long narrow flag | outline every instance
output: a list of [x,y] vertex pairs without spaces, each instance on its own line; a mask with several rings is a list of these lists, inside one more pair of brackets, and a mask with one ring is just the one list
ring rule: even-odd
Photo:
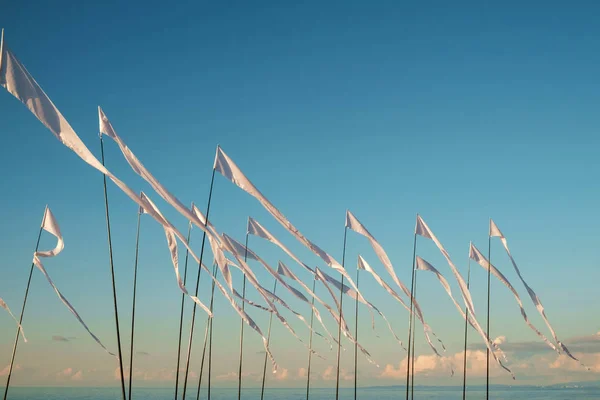
[[339,262],[303,235],[252,183],[239,168],[224,152],[220,146],[217,147],[214,166],[215,170],[222,174],[226,178],[246,192],[257,199],[270,214],[287,230],[299,241],[315,254],[321,258],[327,265],[343,275],[344,277],[356,291],[360,301],[364,303],[364,299],[362,295],[358,290],[351,277]]
[[448,253],[440,242],[427,225],[420,215],[419,215],[416,222],[415,233],[421,236],[432,240],[444,257],[449,265],[455,278],[458,282],[463,300],[470,314],[474,327],[483,339],[490,352],[499,365],[505,370],[510,373],[513,379],[515,379],[514,375],[510,369],[506,367],[498,357],[492,348],[492,342],[483,330],[477,320],[470,292],[462,276],[452,261]]
[[489,263],[485,256],[471,242],[469,257],[486,270],[491,269],[491,273],[512,292],[519,307],[522,316],[526,323],[536,334],[539,337],[551,348],[556,351],[558,351],[555,345],[546,338],[530,321],[523,307],[523,304],[517,291],[508,280],[494,265]]
[[591,369],[581,363],[581,361],[572,354],[569,350],[558,338],[545,313],[545,310],[540,299],[535,292],[524,279],[508,247],[507,240],[494,221],[490,219],[490,237],[499,237],[512,264],[519,278],[525,287],[532,301],[551,333],[555,341],[558,346],[558,350],[564,352],[567,356],[581,364],[586,369],[590,370]]
[[57,239],[57,243],[54,249],[43,251],[35,251],[33,257],[33,261],[36,267],[40,270],[56,293],[59,298],[67,308],[95,341],[99,345],[109,354],[115,357],[117,357],[114,353],[110,352],[100,340],[89,328],[75,309],[59,290],[47,272],[40,258],[48,258],[57,256],[64,248],[64,241],[58,224],[50,209],[47,207],[45,211],[43,230],[44,230],[52,235]]

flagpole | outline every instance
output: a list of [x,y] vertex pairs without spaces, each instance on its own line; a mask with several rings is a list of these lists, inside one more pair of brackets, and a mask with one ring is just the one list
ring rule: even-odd
[[[243,355],[243,349],[244,327],[244,321],[245,320],[241,319],[240,334],[240,348],[239,359],[238,382],[238,400],[242,399],[241,398],[242,371]],[[246,276],[244,272],[243,278],[242,299],[242,312],[245,308],[245,302],[246,280]],[[247,262],[248,242],[249,232],[247,231],[246,233],[244,255],[244,262]]]
[[[408,347],[407,365],[406,386],[406,400],[410,399],[409,398],[409,378],[410,378],[412,346],[411,340],[412,336],[413,307],[413,297],[415,281],[415,267],[416,255],[417,235],[416,230],[414,235],[413,252],[412,274],[411,283],[411,290],[410,307],[409,324]],[[418,219],[418,213],[417,216]]]
[[[114,268],[112,245],[108,198],[107,193],[106,174],[103,174],[103,180],[106,220],[109,255],[109,259],[112,284],[113,299],[115,319],[118,353],[120,372],[121,389],[122,399],[126,399],[124,374],[123,367],[119,322],[117,298]],[[102,167],[105,165],[103,138],[100,132],[101,156]]]
[[[315,296],[313,296],[311,303],[311,320],[310,324],[309,349],[308,365],[307,372],[307,383],[306,400],[309,400],[310,384],[310,375],[312,355],[312,350],[313,332],[314,312],[314,308]],[[313,280],[313,287],[312,292],[315,293],[316,285],[316,274]]]
[[[201,362],[198,385],[197,394],[197,400],[199,400],[205,359],[209,329],[212,331],[212,318],[208,315],[206,325],[205,332]],[[211,296],[209,308],[212,314],[213,309],[214,299],[215,281],[213,279],[211,290]],[[213,266],[212,276],[216,279],[217,275],[217,266],[216,262]],[[208,397],[210,400],[210,385],[209,387]],[[209,355],[211,354],[209,348]],[[212,346],[212,340],[211,343]]]
[[[32,262],[25,292],[24,299],[20,316],[19,321],[19,325],[17,328],[17,332],[14,344],[9,368],[7,378],[3,399],[6,400],[10,384],[11,377],[19,339],[20,332],[20,328],[22,324],[23,320],[26,303],[28,298],[28,294],[32,277],[33,270],[35,264]],[[38,250],[45,219],[46,214],[47,206],[46,207],[40,228],[35,248],[35,252],[39,251]]]
[[[412,347],[411,370],[412,371],[411,378],[411,400],[414,399],[414,382],[415,370],[414,366],[415,358],[415,342],[416,332],[415,325],[416,327],[415,320],[415,315],[416,303],[414,303],[413,303],[411,315],[412,321],[411,325],[412,327]],[[415,269],[414,288],[414,293],[413,295],[416,302],[417,290],[417,273]]]
[[[209,342],[208,368],[208,400],[212,399],[211,398],[211,390],[212,368],[212,349],[213,327],[213,318],[210,318]],[[216,274],[218,270],[217,265],[215,265],[214,274],[213,274],[216,279]],[[213,280],[213,284],[214,286],[214,282]]]
[[130,343],[130,353],[129,376],[129,381],[128,396],[129,400],[131,400],[132,396],[132,385],[133,369],[134,347],[134,340],[135,318],[136,295],[137,279],[138,262],[139,246],[140,226],[142,210],[138,207],[137,229],[136,236],[135,256],[134,267],[133,295],[132,310],[131,336]]
[[[336,380],[336,394],[335,399],[338,400],[339,398],[339,385],[340,369],[341,347],[342,318],[343,300],[344,275],[342,274],[341,280],[340,293],[340,304],[339,315],[338,338],[337,365]],[[344,268],[345,260],[346,249],[347,229],[346,225],[344,231],[343,251],[342,264],[342,268]]]
[[[178,389],[179,375],[180,366],[181,350],[181,344],[183,327],[184,307],[186,294],[182,292],[181,300],[179,330],[177,353],[176,379],[175,392],[174,399],[177,400]],[[189,249],[186,248],[186,252],[184,268],[184,274],[183,283],[185,287],[187,278],[187,274],[189,253]],[[190,221],[188,227],[187,238],[188,246],[190,243],[192,225],[192,222]],[[192,207],[193,209],[193,202]]]
[[[490,229],[488,232],[488,258],[489,266],[488,264],[487,285],[487,329],[486,333],[487,337],[487,340],[491,342],[490,335],[490,298],[491,276],[491,218],[490,220]],[[488,344],[486,355],[486,400],[490,399],[489,398],[489,383],[490,353],[489,346]]]
[[[358,323],[359,321],[358,296],[355,300],[355,319],[356,323],[355,330],[355,334],[354,357],[354,400],[358,399],[357,398],[357,356],[358,334]],[[356,281],[357,290],[359,286],[359,272],[360,270],[357,266]]]
[[[266,375],[267,363],[268,359],[268,355],[265,351],[265,355],[263,369],[262,383],[261,390],[261,400],[265,399],[264,398],[265,381]],[[268,329],[267,340],[267,345],[269,345],[270,341],[272,322],[273,317],[273,313],[271,310]],[[273,293],[276,294],[277,280],[275,280],[273,288]]]
[[[463,373],[463,395],[462,400],[466,400],[466,387],[467,365],[467,357],[466,350],[467,352],[468,334],[468,316],[469,314],[468,307],[465,307],[465,323],[464,340]],[[470,286],[470,265],[471,259],[469,255],[468,265],[467,284],[467,290]]]
[[[186,366],[183,385],[182,395],[182,399],[185,400],[185,398],[187,387],[187,382],[189,371],[190,358],[192,349],[195,319],[197,304],[194,302],[190,327],[190,331],[186,361]],[[202,262],[206,238],[206,231],[203,231],[203,235],[201,245],[201,249],[199,259],[199,265],[196,284],[195,295],[197,298],[198,294],[199,286],[202,268]],[[213,167],[207,207],[205,218],[205,229],[208,229],[210,208],[213,190],[215,172],[215,168]]]

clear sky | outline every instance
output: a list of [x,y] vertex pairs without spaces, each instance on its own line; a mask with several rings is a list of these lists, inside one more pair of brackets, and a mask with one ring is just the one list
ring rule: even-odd
[[[350,208],[385,247],[401,280],[409,285],[415,216],[419,212],[444,244],[464,275],[470,239],[486,254],[488,217],[494,218],[505,234],[526,279],[539,295],[558,334],[594,371],[589,372],[541,347],[535,334],[524,324],[512,294],[497,281],[492,282],[492,337],[505,336],[505,347],[520,384],[598,379],[600,371],[599,272],[598,158],[600,35],[596,2],[580,2],[575,6],[560,2],[385,2],[218,2],[53,2],[37,2],[3,4],[0,25],[5,28],[5,42],[41,85],[91,150],[99,156],[97,106],[101,105],[119,134],[152,172],[186,204],[193,201],[205,210],[215,147],[219,143],[253,181],[303,233],[341,261],[344,212]],[[62,255],[45,263],[48,271],[91,328],[112,349],[116,349],[105,229],[102,177],[61,145],[16,99],[3,91],[0,95],[0,171],[1,266],[0,295],[18,315],[44,204],[49,204],[60,224],[67,244]],[[24,326],[31,342],[19,348],[15,385],[115,385],[115,363],[86,334],[35,270]],[[180,298],[162,229],[148,217],[142,220],[136,337],[136,385],[173,386]],[[417,338],[417,380],[418,384],[460,384],[460,378],[450,378],[449,364],[460,362],[463,322],[434,276],[419,275],[418,296],[429,324],[448,347],[444,360],[435,360],[420,333]],[[255,217],[309,264],[324,266],[279,226],[253,198],[217,175],[210,217],[217,227],[243,242],[247,216]],[[128,347],[137,207],[110,183],[109,192],[124,349]],[[359,376],[361,385],[401,384],[405,356],[380,319],[376,319],[378,339],[371,330],[367,309],[360,310],[359,339],[380,365],[378,369],[359,358]],[[219,386],[233,386],[238,357],[239,319],[219,295],[215,307],[215,375]],[[279,324],[273,324],[272,347],[282,369],[270,382],[271,386],[302,386],[307,350]],[[183,232],[187,223],[130,170],[114,143],[106,142],[107,166],[136,190],[145,190]],[[388,317],[397,333],[406,340],[408,314],[368,276],[360,275],[361,289]],[[497,239],[492,241],[492,260],[518,289],[534,324],[549,335]],[[365,239],[349,232],[346,269],[354,276],[359,253],[391,283]],[[255,386],[263,364],[259,337],[250,331],[245,338],[245,383]],[[333,386],[335,355],[323,340],[315,339],[315,347],[327,360],[314,360],[315,386]],[[280,258],[309,282],[311,278],[274,246],[252,237],[249,245],[274,266]],[[485,324],[486,272],[473,266],[472,290],[479,321]],[[9,316],[0,313],[0,366],[8,364],[15,327]],[[446,262],[431,242],[420,239],[417,252],[444,273],[459,293]],[[482,341],[472,333],[471,383],[483,383]],[[200,312],[191,370],[198,372],[206,316]],[[352,346],[346,341],[342,361],[344,385],[352,384]],[[285,315],[305,340],[309,331],[289,313]],[[253,263],[262,284],[270,288],[273,279]],[[266,331],[268,315],[252,309],[251,314]],[[509,375],[493,369],[494,383],[510,383]],[[203,277],[200,298],[208,303],[210,283]],[[283,294],[288,302],[308,317],[307,307]],[[345,301],[349,324],[354,328],[353,303]],[[199,250],[201,234],[194,229],[191,243]],[[41,248],[53,247],[53,239],[43,236]],[[234,271],[235,285],[241,290],[239,271]],[[259,301],[257,292],[249,289],[249,297]],[[332,318],[324,321],[335,331]]]

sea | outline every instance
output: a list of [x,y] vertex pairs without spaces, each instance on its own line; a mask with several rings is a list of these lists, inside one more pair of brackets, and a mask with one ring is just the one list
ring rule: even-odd
[[[519,399],[530,400],[600,400],[600,387],[501,387],[490,391],[490,399],[499,400]],[[118,400],[122,397],[119,388],[31,388],[15,387],[10,389],[8,400]],[[457,400],[462,399],[462,388],[452,387],[416,387],[414,394],[414,399],[421,400]],[[405,389],[400,387],[378,387],[374,388],[358,388],[357,398],[361,400],[396,400],[405,398]],[[132,394],[132,398],[143,400],[172,400],[174,395],[173,389],[163,388],[136,388]],[[306,400],[306,389],[269,389],[265,391],[264,399],[299,400]],[[211,400],[237,400],[237,389],[211,389]],[[313,388],[310,393],[310,400],[328,400],[335,399],[335,391],[331,389],[325,389]],[[469,388],[466,399],[478,400],[485,399],[485,388]],[[260,400],[260,389],[242,389],[242,400]],[[354,389],[340,389],[340,400],[354,400]],[[186,396],[186,399],[196,400],[196,389],[191,389]],[[202,390],[200,399],[207,399],[207,392]]]

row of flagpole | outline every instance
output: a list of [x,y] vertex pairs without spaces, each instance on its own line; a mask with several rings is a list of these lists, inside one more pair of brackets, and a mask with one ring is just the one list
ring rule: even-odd
[[[347,215],[341,264],[300,233],[267,198],[263,196],[218,145],[213,168],[207,207],[204,220],[183,205],[155,179],[126,147],[99,107],[101,163],[94,157],[50,100],[12,53],[5,50],[3,30],[0,42],[0,84],[18,99],[25,103],[33,114],[64,144],[88,164],[103,174],[103,182],[109,263],[111,279],[118,355],[111,353],[89,329],[75,310],[59,291],[47,273],[38,257],[53,257],[63,250],[64,243],[57,224],[47,206],[44,214],[26,290],[7,378],[4,396],[6,400],[15,359],[33,269],[35,265],[46,277],[58,296],[95,340],[108,353],[116,357],[119,365],[122,400],[127,400],[121,341],[107,186],[107,176],[139,206],[135,257],[129,373],[129,399],[131,400],[135,320],[135,309],[141,212],[146,211],[163,226],[170,244],[179,239],[198,263],[198,270],[191,320],[181,399],[185,400],[191,359],[197,304],[209,313],[204,342],[202,368],[208,341],[208,399],[211,394],[211,383],[214,288],[217,284],[224,295],[228,296],[216,278],[219,269],[225,270],[217,260],[224,258],[224,251],[232,253],[243,268],[243,289],[241,299],[241,310],[236,308],[241,317],[238,381],[238,400],[241,399],[244,323],[263,335],[245,312],[246,279],[256,287],[270,306],[268,338],[263,337],[266,353],[261,392],[263,398],[266,378],[266,360],[270,355],[269,346],[273,313],[287,325],[273,304],[246,265],[249,229],[246,234],[243,261],[228,237],[223,233],[223,242],[212,248],[216,261],[211,278],[213,282],[209,310],[197,297],[199,289],[206,238],[210,234],[209,241],[220,237],[211,230],[209,215],[216,171],[257,199],[278,222],[329,266],[341,274],[341,283],[333,278],[324,276],[318,268],[314,270],[295,259],[314,274],[307,384],[307,399],[310,392],[310,372],[312,353],[315,279],[320,279],[336,301],[335,295],[324,280],[332,279],[339,288],[336,387],[336,399],[339,399],[341,344],[342,331],[355,344],[354,365],[354,397],[357,398],[357,354],[359,348],[371,362],[369,354],[358,342],[358,300],[388,319],[359,293],[357,272],[356,285],[345,269],[349,210]],[[525,321],[532,330],[559,354],[564,354],[583,365],[558,338],[546,316],[540,300],[522,276],[510,252],[506,239],[491,219],[489,224],[487,261],[471,243],[470,248],[468,278],[466,284],[441,243],[418,214],[414,240],[411,285],[410,291],[399,281],[383,248],[357,220],[358,228],[350,227],[369,239],[377,255],[396,282],[410,298],[410,309],[406,306],[397,294],[370,269],[371,273],[386,290],[403,304],[409,312],[408,352],[406,382],[406,399],[414,397],[416,317],[423,324],[425,335],[434,352],[441,357],[429,339],[430,329],[425,322],[416,298],[417,288],[417,270],[422,269],[434,272],[465,318],[465,334],[463,396],[466,392],[466,369],[467,330],[469,323],[476,329],[486,344],[486,398],[489,398],[490,355],[512,376],[511,371],[502,364],[492,347],[502,354],[490,337],[490,290],[492,273],[512,291]],[[146,180],[161,197],[189,219],[190,225],[187,241],[144,195],[138,196],[105,167],[103,134],[107,134],[117,142],[127,160],[136,173]],[[520,298],[510,283],[491,263],[491,240],[492,236],[499,237],[519,278],[553,336],[553,344],[527,319]],[[464,313],[452,295],[446,280],[437,270],[416,254],[418,235],[432,240],[446,259],[459,285],[466,308]],[[487,270],[487,325],[484,333],[477,320],[469,290],[471,258]],[[343,311],[344,280],[354,288],[356,326],[354,339],[344,323]],[[200,256],[196,256],[189,246],[192,222],[203,230],[203,235]],[[178,396],[184,309],[183,301],[180,315],[175,390],[175,400]],[[57,238],[57,246],[53,251],[39,252],[38,248],[43,229]],[[189,296],[184,284],[187,277],[187,254],[183,283],[179,280],[180,289]],[[176,241],[172,259],[178,276]],[[199,398],[202,377],[200,373],[197,398]],[[278,276],[274,274],[276,278],[272,298],[276,297],[275,292]],[[283,245],[277,244],[290,255],[294,257]],[[228,297],[235,309],[238,304]],[[232,282],[226,278],[233,293]],[[145,206],[152,206],[153,210],[146,210]],[[272,357],[274,371],[277,365]],[[323,303],[334,316],[330,307]]]

